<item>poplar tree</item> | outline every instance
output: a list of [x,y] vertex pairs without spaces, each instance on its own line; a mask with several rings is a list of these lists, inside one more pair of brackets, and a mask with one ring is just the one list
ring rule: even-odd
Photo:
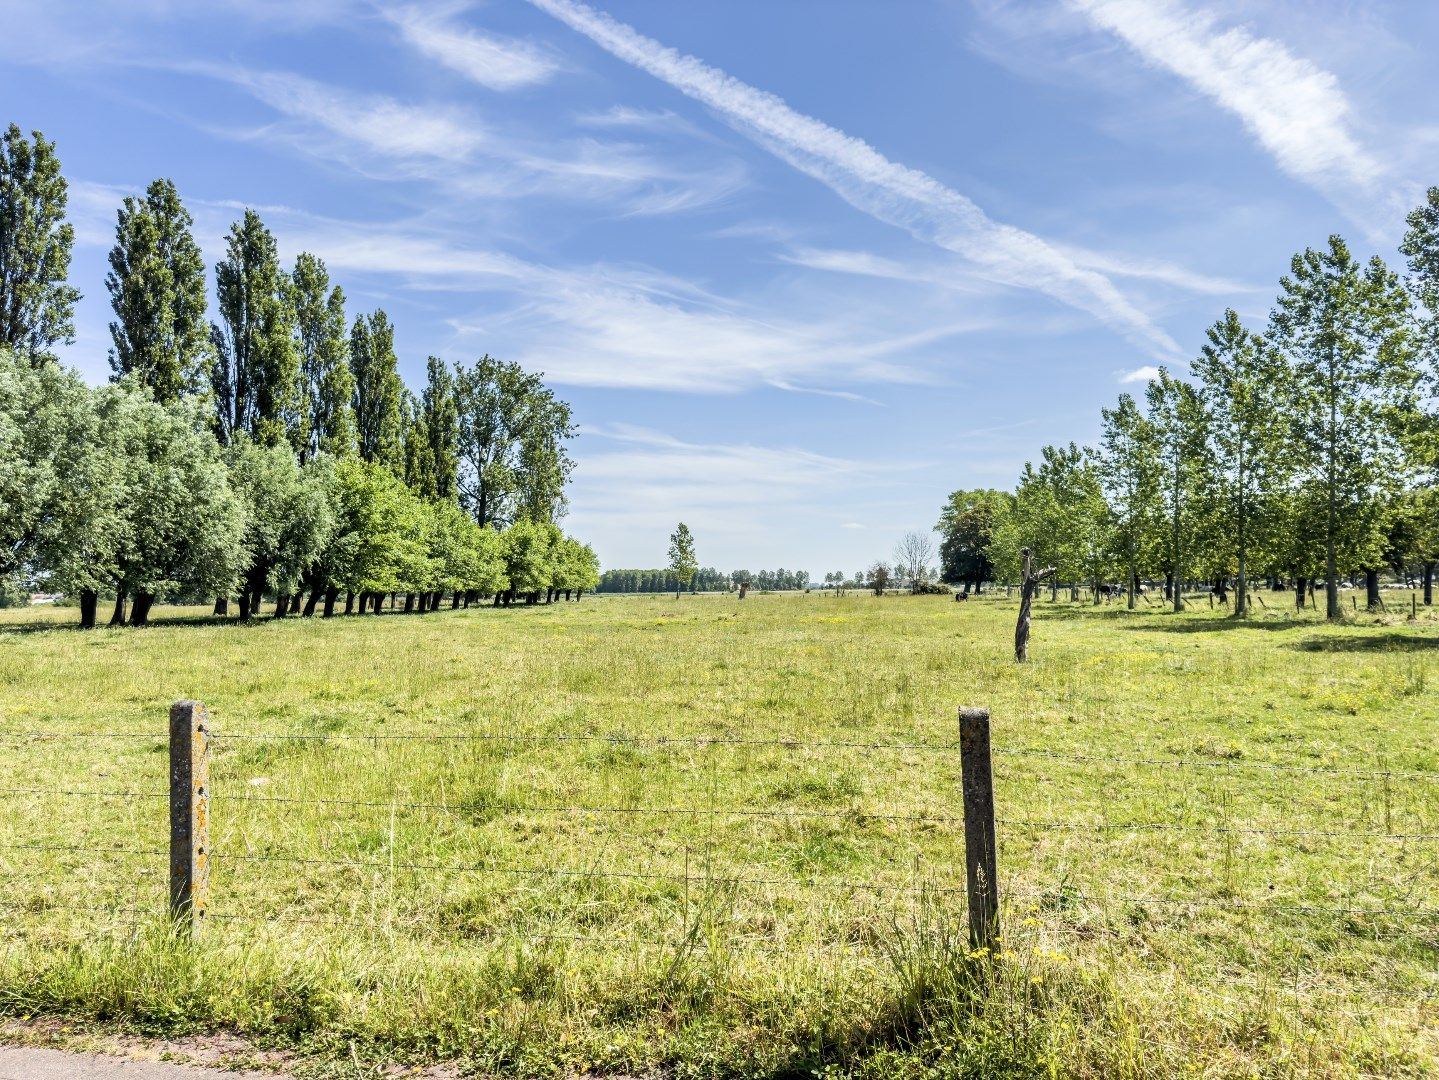
[[1155,431],[1161,468],[1160,499],[1166,523],[1166,556],[1173,608],[1177,613],[1183,610],[1183,583],[1186,572],[1192,571],[1197,561],[1196,540],[1202,515],[1198,498],[1206,464],[1206,431],[1203,404],[1194,388],[1162,368],[1146,389],[1148,418]]
[[56,343],[70,344],[74,339],[73,308],[81,293],[66,283],[73,242],[73,228],[64,221],[67,198],[67,183],[61,173],[54,142],[47,142],[38,130],[27,140],[18,126],[11,123],[0,141],[0,343],[37,364],[55,360],[49,349]]
[[191,232],[193,219],[181,202],[173,181],[161,178],[151,182],[143,199],[127,196],[118,212],[114,246],[110,253],[106,284],[116,318],[109,327],[114,344],[109,358],[116,377],[131,375],[151,392],[158,403],[168,404],[205,388],[209,380],[210,341],[205,315],[207,301],[204,260]]
[[427,359],[427,384],[421,396],[421,433],[425,441],[427,471],[423,491],[427,497],[449,501],[458,500],[458,454],[459,420],[454,373],[439,358],[432,356]]
[[1126,574],[1127,608],[1136,608],[1141,561],[1148,557],[1161,528],[1158,512],[1161,480],[1158,431],[1141,412],[1131,394],[1123,393],[1114,409],[1102,409],[1102,436],[1096,462],[1097,470],[1105,489],[1113,520],[1113,539]]
[[680,522],[670,537],[668,554],[670,570],[674,575],[677,582],[676,599],[680,599],[680,586],[688,586],[698,568],[692,533],[685,523]]
[[1430,364],[1439,367],[1439,187],[1430,187],[1427,192],[1425,201],[1407,216],[1408,229],[1399,248],[1408,260],[1410,290],[1418,308],[1417,323],[1420,331],[1416,345],[1421,348]]
[[290,308],[288,279],[279,265],[275,240],[254,210],[246,210],[241,221],[233,225],[227,238],[227,257],[215,266],[221,324],[210,328],[216,356],[212,377],[217,433],[222,443],[230,444],[243,433],[262,445],[288,444],[297,449],[304,441],[299,375],[299,356],[293,338],[293,316]]
[[1417,374],[1413,361],[1408,299],[1397,278],[1377,256],[1361,269],[1341,237],[1335,235],[1324,250],[1309,249],[1294,256],[1271,319],[1270,338],[1287,353],[1294,372],[1295,430],[1309,484],[1318,492],[1322,505],[1328,618],[1339,618],[1339,564],[1365,568],[1371,607],[1378,604],[1377,569],[1382,562],[1384,505],[1400,463],[1399,440],[1404,414],[1411,408]]
[[368,316],[357,316],[352,327],[350,343],[350,362],[354,388],[353,405],[359,455],[363,460],[387,466],[398,477],[404,473],[404,449],[403,384],[398,374],[393,329],[383,309]]
[[1288,480],[1288,415],[1281,397],[1292,381],[1283,357],[1259,335],[1245,328],[1236,312],[1230,309],[1207,332],[1207,341],[1192,366],[1209,427],[1210,478],[1217,512],[1212,535],[1233,556],[1236,569],[1234,615],[1244,615],[1248,609],[1248,568],[1252,547],[1269,539],[1274,521],[1275,501],[1272,497]]
[[332,286],[324,261],[309,253],[299,254],[289,278],[303,405],[303,442],[299,452],[303,462],[322,452],[338,458],[354,452],[356,440],[353,410],[354,381],[350,368],[344,291],[337,285]]

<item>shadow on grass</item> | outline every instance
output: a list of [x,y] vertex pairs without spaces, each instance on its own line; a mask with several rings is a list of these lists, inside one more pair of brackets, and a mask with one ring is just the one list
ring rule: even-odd
[[1278,619],[1266,618],[1261,614],[1241,617],[1216,613],[1212,618],[1200,619],[1187,618],[1166,620],[1127,627],[1131,631],[1181,634],[1202,633],[1212,633],[1239,630],[1284,631],[1316,627],[1322,624],[1314,620],[1287,618]]
[[[376,617],[421,617],[490,607],[487,601],[469,608],[451,609],[447,603],[434,612],[404,611],[400,609],[361,613],[353,612],[347,615],[341,609],[328,619],[317,611],[312,615],[293,614],[277,619],[267,612],[243,621],[236,615],[167,614],[162,610],[153,612],[150,621],[143,627],[122,626],[110,627],[107,617],[102,617],[93,629],[80,626],[78,609],[73,609],[73,619],[38,619],[26,622],[0,623],[0,638],[10,634],[18,635],[60,631],[93,633],[107,629],[140,630],[170,627],[211,627],[220,626],[248,629],[258,628],[277,622],[283,623],[294,621],[333,622],[347,619],[370,620]],[[506,610],[545,610],[547,605],[517,604]]]
[[1423,652],[1439,650],[1439,636],[1433,636],[1391,631],[1375,632],[1371,630],[1361,636],[1318,636],[1286,646],[1299,651],[1314,652]]

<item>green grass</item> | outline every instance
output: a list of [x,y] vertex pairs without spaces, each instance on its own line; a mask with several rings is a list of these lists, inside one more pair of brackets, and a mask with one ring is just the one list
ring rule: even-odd
[[[164,793],[168,703],[186,696],[207,702],[218,737],[212,767],[213,920],[195,945],[174,941],[154,915],[167,890],[164,855],[0,848],[0,1012],[116,1022],[152,1032],[231,1030],[338,1062],[456,1057],[506,1076],[665,1069],[678,1076],[1428,1076],[1439,1070],[1439,918],[1399,913],[1439,905],[1439,778],[1399,774],[1439,768],[1438,623],[1362,615],[1336,627],[1290,613],[1283,593],[1252,619],[1040,602],[1029,666],[1010,660],[1014,601],[802,595],[600,597],[548,607],[235,625],[168,608],[145,630],[69,630],[74,611],[0,611],[0,732],[154,732],[153,739],[0,739],[0,844],[162,851],[167,836],[165,799],[13,794],[23,788]],[[812,746],[816,743],[954,743],[959,705],[992,710],[998,813],[1006,823],[1181,824],[1187,831],[999,826],[1005,950],[999,962],[966,949],[959,755],[950,750]],[[369,735],[582,735],[773,740],[769,745],[593,741],[226,740],[242,733]],[[1393,771],[1388,779],[1252,768],[1263,763]],[[1215,767],[1056,760],[1015,749],[1078,757],[1190,759]]]

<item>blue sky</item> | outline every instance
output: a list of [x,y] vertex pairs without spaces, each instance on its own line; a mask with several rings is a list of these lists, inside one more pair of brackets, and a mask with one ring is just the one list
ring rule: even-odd
[[78,336],[66,359],[97,381],[109,371],[105,263],[118,201],[160,174],[175,179],[212,267],[229,223],[248,205],[261,211],[288,259],[305,249],[324,257],[355,312],[383,306],[395,321],[403,375],[418,387],[427,354],[466,360],[485,352],[541,369],[574,406],[581,428],[568,529],[594,543],[607,566],[660,565],[675,520],[690,523],[704,564],[854,570],[888,555],[904,530],[929,527],[954,487],[1007,486],[1042,442],[1094,439],[1100,407],[1158,363],[1182,367],[1226,305],[1261,325],[1291,254],[1337,231],[1394,261],[1404,213],[1439,176],[1438,72],[1439,4],[1326,0],[686,0],[492,0],[466,4],[322,1],[0,0],[0,118],[55,138],[72,185]]

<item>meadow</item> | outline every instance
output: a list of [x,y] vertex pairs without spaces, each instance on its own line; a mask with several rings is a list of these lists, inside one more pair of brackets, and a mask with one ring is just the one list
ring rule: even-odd
[[[1439,1070],[1439,694],[1439,625],[1421,608],[1326,625],[1281,594],[1244,622],[1198,604],[1186,614],[1040,599],[1028,665],[1011,660],[1015,601],[1000,593],[978,599],[810,594],[587,597],[579,603],[392,616],[216,622],[199,609],[157,608],[147,629],[73,630],[70,609],[0,611],[0,1011],[11,1017],[58,1016],[152,1033],[229,1032],[300,1051],[316,1074],[360,1072],[377,1061],[459,1059],[482,1073],[529,1076],[615,1073],[731,1077],[1249,1077],[1432,1076]],[[178,698],[203,700],[213,716],[212,916],[194,943],[165,929],[167,709]],[[956,710],[988,707],[993,725],[1003,939],[997,959],[967,946]]]

